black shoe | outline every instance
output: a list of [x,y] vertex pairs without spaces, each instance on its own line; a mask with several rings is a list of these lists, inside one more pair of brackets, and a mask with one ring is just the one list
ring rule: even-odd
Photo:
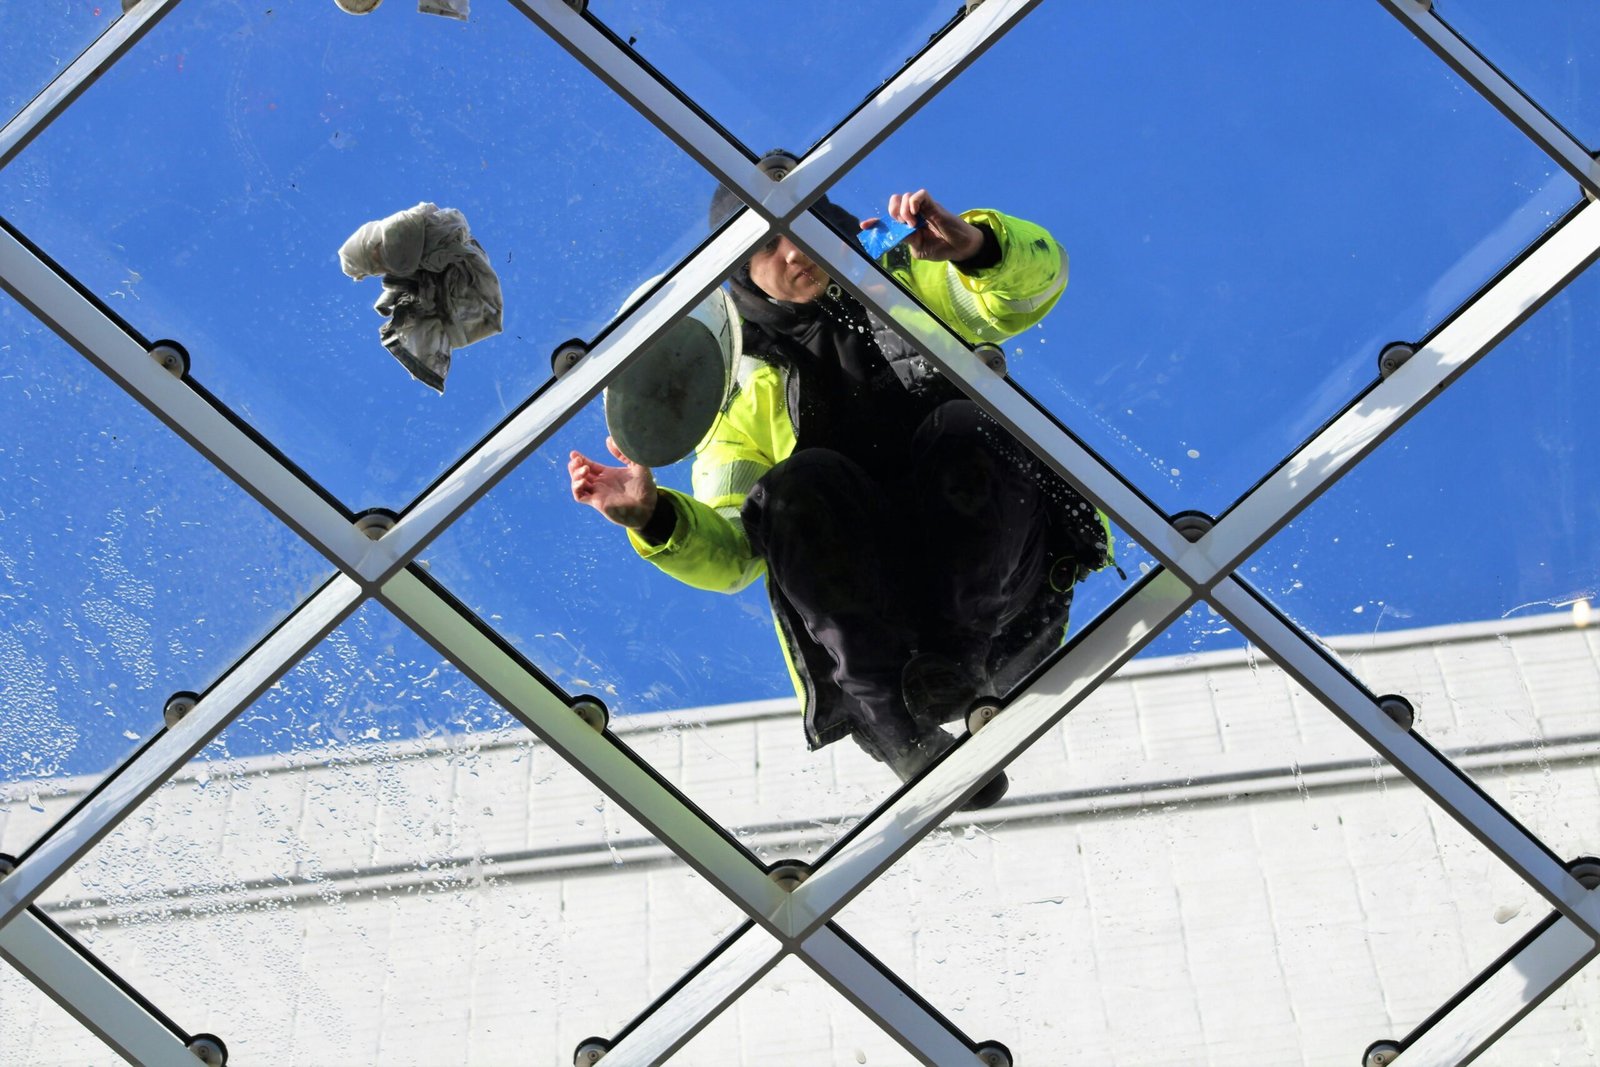
[[911,658],[902,670],[902,693],[907,711],[920,730],[927,731],[951,722],[963,720],[985,686],[978,672],[948,657],[934,653],[919,653]]
[[[957,744],[957,739],[945,731],[937,727],[921,737],[915,745],[889,755],[885,761],[903,783],[912,781],[937,759]],[[1009,788],[1009,779],[1002,769],[988,779],[959,809],[965,811],[975,810],[992,806],[1005,796]]]
[[999,802],[1006,794],[1009,788],[1008,775],[1002,770],[997,772],[974,793],[967,801],[960,806],[960,810],[969,811],[990,807]]

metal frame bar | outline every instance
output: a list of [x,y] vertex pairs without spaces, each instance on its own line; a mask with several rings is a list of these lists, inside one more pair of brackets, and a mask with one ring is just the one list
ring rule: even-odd
[[0,130],[0,169],[8,164],[82,93],[175,7],[179,0],[145,0],[133,10],[119,17]]
[[[991,375],[962,343],[804,209],[1034,7],[1038,0],[994,0],[975,10],[813,149],[784,182],[771,183],[724,132],[622,48],[607,32],[559,0],[509,0],[659,129],[752,205],[618,325],[586,360],[478,448],[375,545],[353,530],[347,516],[201,396],[156,368],[136,336],[12,233],[0,234],[0,285],[345,571],[226,676],[185,720],[157,739],[52,831],[0,886],[0,944],[28,934],[22,908],[372,592],[746,911],[757,925],[658,1006],[680,1010],[675,1029],[637,1029],[640,1050],[651,1033],[680,1044],[787,952],[795,951],[911,1051],[933,1063],[971,1048],[934,1014],[825,923],[997,769],[1016,756],[1196,599],[1203,596],[1556,906],[1564,917],[1525,949],[1547,992],[1593,956],[1600,904],[1545,848],[1424,742],[1394,726],[1338,664],[1228,572],[1597,257],[1596,209],[1586,209],[1467,309],[1407,365],[1296,453],[1197,544],[1188,544],[1138,491],[1019,392]],[[699,299],[773,229],[789,234],[848,289],[901,331],[982,406],[1137,537],[1167,567],[1090,629],[998,718],[841,843],[793,894],[783,893],[738,845],[631,755],[578,721],[556,691],[444,596],[403,567],[418,551],[559,427],[641,348]],[[1379,0],[1593,194],[1600,195],[1600,164],[1418,0]],[[149,0],[116,24],[0,132],[0,166],[5,164],[177,2]],[[1493,979],[1455,1004],[1457,1010],[1500,987]],[[119,1016],[112,1027],[123,1041],[142,1024]]]
[[6,227],[0,225],[0,286],[261,504],[345,572],[354,573],[375,545],[355,529],[350,519],[275,455],[195,390],[160,366],[147,350],[145,342],[71,282],[64,273]]
[[129,1062],[152,1067],[193,1067],[198,1062],[181,1036],[124,988],[48,922],[30,909],[0,927],[0,955],[83,1025]]
[[381,589],[379,600],[616,803],[630,813],[772,936],[784,940],[789,895],[770,879],[756,859],[621,744],[585,725],[556,690],[503,644],[482,629],[468,613],[410,570],[398,574]]
[[823,979],[923,1063],[934,1067],[960,1063],[964,1059],[978,1062],[972,1042],[949,1021],[935,1011],[876,960],[831,925],[820,928],[803,942],[797,953]]
[[[789,948],[753,924],[732,935],[680,984],[654,1003],[623,1031],[605,1057],[606,1067],[640,1067],[664,1063],[734,1001],[767,974],[787,953]],[[660,1010],[669,1003],[672,1010]]]
[[1012,760],[1061,719],[1195,601],[1195,592],[1167,571],[1158,572],[1104,616],[996,718],[952,752],[821,858],[816,871],[795,890],[790,917],[792,937],[808,939],[880,874],[915,845],[996,770]]
[[629,360],[719,285],[761,240],[766,225],[748,212],[731,222],[618,323],[595,348],[535,400],[482,443],[403,515],[361,562],[358,569],[363,580],[377,586],[399,573],[442,529],[469,508],[598,394]]
[[152,792],[179,769],[354,610],[363,595],[357,585],[342,575],[336,576],[222,677],[182,719],[159,735],[90,794],[40,840],[10,874],[0,880],[0,929],[5,927]]
[[1517,86],[1508,79],[1468,42],[1433,12],[1431,0],[1378,0],[1381,4],[1447,65],[1465,80],[1577,181],[1593,196],[1600,196],[1600,162]]
[[1478,975],[1457,997],[1405,1039],[1395,1067],[1453,1067],[1473,1061],[1599,953],[1600,946],[1560,913],[1552,913],[1509,951]]
[[1215,528],[1198,541],[1184,562],[1196,576],[1230,572],[1408,421],[1600,257],[1600,204],[1585,204],[1441,329],[1403,364],[1298,450],[1224,515]]
[[1016,437],[1132,534],[1165,566],[1177,571],[1189,584],[1202,585],[1197,576],[1185,573],[1181,564],[1191,547],[1161,512],[1109,466],[1075,440],[1057,422],[1005,380],[987,368],[967,344],[819,219],[809,214],[796,219],[789,231],[794,241],[838,283],[931,360],[949,378]]
[[1590,937],[1600,937],[1600,895],[1588,891],[1542,843],[1482,792],[1473,781],[1418,736],[1395,723],[1380,709],[1373,697],[1340,666],[1331,652],[1302,638],[1298,630],[1237,578],[1230,578],[1214,587],[1209,599],[1244,635],[1268,652],[1279,666],[1363,739]]

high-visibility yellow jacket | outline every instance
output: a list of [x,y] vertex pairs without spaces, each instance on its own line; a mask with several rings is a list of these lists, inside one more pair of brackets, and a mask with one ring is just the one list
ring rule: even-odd
[[[794,452],[798,433],[791,404],[791,377],[804,369],[747,350],[735,370],[735,386],[719,418],[697,448],[692,470],[693,496],[663,487],[676,510],[676,524],[666,542],[654,546],[630,529],[630,540],[639,555],[674,577],[694,587],[727,593],[740,591],[765,572],[764,561],[752,553],[740,522],[740,508],[759,477]],[[948,263],[912,259],[899,248],[884,256],[883,265],[924,305],[970,343],[1003,341],[1037,323],[1056,303],[1067,284],[1068,257],[1051,235],[1039,226],[989,209],[964,212],[967,222],[986,225],[997,237],[1001,253],[998,264],[967,274]],[[831,681],[816,677],[826,666],[807,645],[810,637],[778,610],[777,627],[806,720],[808,739],[814,749],[846,732],[832,709]],[[1111,544],[1109,526],[1101,515],[1106,547]]]

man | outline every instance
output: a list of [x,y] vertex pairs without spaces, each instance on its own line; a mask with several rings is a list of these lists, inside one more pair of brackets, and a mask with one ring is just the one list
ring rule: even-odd
[[[732,593],[763,573],[813,750],[851,733],[864,750],[907,782],[957,742],[941,725],[963,717],[977,696],[1026,672],[1061,642],[1074,581],[1110,561],[1110,530],[1103,516],[1035,458],[781,235],[767,242],[728,283],[742,323],[743,352],[733,391],[694,458],[694,496],[656,487],[652,474],[606,442],[622,467],[603,465],[573,451],[569,463],[573,496],[624,527],[638,554],[691,586]],[[921,188],[889,198],[887,215],[919,229],[880,260],[892,275],[968,342],[999,342],[1035,324],[1054,306],[1067,282],[1066,256],[1048,232],[989,209],[953,214]],[[816,211],[844,233],[870,227],[824,199]],[[992,805],[1008,788],[1003,771],[982,786],[966,807]],[[740,206],[725,188],[712,201],[714,227]]]

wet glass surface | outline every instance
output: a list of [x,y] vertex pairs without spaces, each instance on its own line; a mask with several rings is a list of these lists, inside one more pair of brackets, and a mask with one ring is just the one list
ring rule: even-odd
[[[846,736],[812,753],[762,577],[734,594],[693,588],[638,556],[623,529],[573,499],[567,463],[572,450],[617,470],[620,462],[606,454],[604,400],[596,400],[424,551],[430,573],[568,693],[597,695],[608,705],[620,738],[765,859],[815,853],[900,784],[888,766],[875,762]],[[1083,630],[1127,586],[1110,567],[1078,583],[1070,614],[1072,632]],[[1038,644],[1007,659],[997,653],[990,687],[1006,692],[1054,646],[1059,627],[1037,630]],[[658,485],[692,495],[690,460],[653,472]],[[1117,560],[1133,575],[1148,557],[1117,533]],[[929,530],[914,530],[891,542],[893,552],[910,560]],[[815,517],[789,521],[816,536]]]
[[[740,920],[726,901],[381,608],[369,604],[352,617],[46,893],[44,908],[186,1029],[223,1035],[234,1062],[430,1064],[452,1062],[563,1062],[588,1035],[614,1033]],[[645,952],[649,959],[628,982],[617,982],[614,967]]]
[[846,15],[826,0],[801,0],[781,5],[752,5],[731,0],[685,5],[663,0],[593,0],[588,10],[636,53],[674,83],[757,156],[777,147],[799,156],[901,68],[960,10],[960,4],[901,0],[853,6]]
[[45,1066],[59,1064],[110,1064],[118,1061],[116,1054],[85,1027],[25,978],[8,963],[0,962],[0,1000],[7,1008],[0,1016],[0,1062]]
[[[753,1064],[866,1064],[875,1067],[897,1067],[915,1062],[892,1038],[802,962],[791,956],[780,961],[756,984],[666,1062],[679,1067],[729,1061],[731,1050],[738,1050],[736,1059]],[[772,1027],[770,1019],[785,1019],[783,1027]]]
[[175,691],[203,691],[329,575],[331,565],[6,295],[0,300],[0,453],[7,473],[0,480],[0,681],[7,696],[0,738],[0,851],[18,855],[59,817],[77,794],[123,760],[161,728],[164,703]]
[[[1010,375],[1162,507],[1219,513],[1376,377],[1377,355],[1389,341],[1417,339],[1457,307],[1573,203],[1573,183],[1496,113],[1461,105],[1466,89],[1438,63],[1418,62],[1416,42],[1378,5],[1335,5],[1295,11],[1261,1],[1205,10],[1171,2],[1128,6],[1042,5],[842,181],[832,198],[861,216],[880,213],[890,194],[924,186],[953,211],[988,206],[1037,223],[1052,233],[1070,256],[1070,280],[1060,302],[1042,323],[1006,344]],[[997,153],[1003,165],[974,165],[982,152]]]
[[[1600,444],[1590,402],[1600,383],[1587,339],[1600,324],[1600,276],[1590,270],[1503,342],[1246,563],[1243,573],[1296,621],[1317,633],[1349,635],[1335,647],[1374,692],[1403,694],[1417,707],[1419,732],[1448,752],[1476,752],[1466,763],[1475,779],[1566,858],[1600,851],[1594,817],[1600,810],[1596,773],[1600,768],[1600,633],[1589,629],[1600,588],[1600,506],[1589,460]],[[1394,649],[1431,646],[1435,668],[1393,676]],[[1545,768],[1537,786],[1523,779],[1528,766]],[[1470,480],[1439,476],[1449,469],[1472,471]],[[1465,622],[1464,631],[1434,629]]]
[[[1258,653],[1239,649],[1195,657],[1141,662],[1125,668],[1010,766],[1012,793],[995,811],[952,819],[846,907],[837,921],[968,1033],[1004,1039],[1017,1062],[1184,1063],[1202,1048],[1210,1059],[1351,1064],[1377,1039],[1403,1037],[1548,912],[1549,905],[1429,800],[1384,765],[1332,715]],[[1583,1025],[1563,1039],[1569,1055],[1588,1039]],[[913,927],[893,919],[909,910],[918,916]]]
[[86,48],[121,14],[121,0],[100,3],[75,0],[48,0],[48,2],[7,4],[0,8],[0,126],[10,119]]
[[1511,8],[1481,0],[1435,0],[1432,12],[1462,35],[1470,44],[1593,152],[1600,143],[1600,95],[1594,86],[1600,67],[1600,7],[1589,3],[1573,3],[1560,0],[1531,0]]
[[[187,346],[194,376],[354,510],[402,507],[550,376],[550,355],[565,339],[594,336],[644,280],[671,267],[704,238],[711,183],[701,170],[507,4],[479,4],[468,23],[389,6],[355,18],[325,0],[291,0],[264,8],[182,4],[0,175],[0,202],[8,218],[150,338],[171,337]],[[413,379],[379,341],[378,278],[356,283],[343,274],[337,252],[358,228],[425,202],[462,211],[502,290],[504,333],[457,350],[443,397]]]

